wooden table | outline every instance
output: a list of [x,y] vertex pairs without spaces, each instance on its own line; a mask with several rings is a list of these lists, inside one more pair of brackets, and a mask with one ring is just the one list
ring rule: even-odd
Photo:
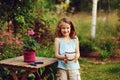
[[[50,71],[49,66],[57,62],[58,61],[54,58],[40,57],[36,57],[36,62],[43,62],[43,64],[37,64],[37,66],[33,66],[28,63],[24,62],[23,60],[23,56],[19,56],[19,57],[12,58],[0,61],[0,66],[5,67],[9,69],[12,76],[14,80],[26,80],[29,74],[32,73],[34,74],[36,79],[39,80],[43,80],[43,79],[46,74],[46,73],[50,73]],[[14,69],[25,70],[25,72],[21,74],[18,75],[15,71]],[[39,74],[39,69],[43,67],[45,67],[45,69],[43,73],[41,74]]]

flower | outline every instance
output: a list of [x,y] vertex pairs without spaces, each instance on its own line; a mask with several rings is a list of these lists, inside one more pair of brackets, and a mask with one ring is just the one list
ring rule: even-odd
[[32,30],[28,30],[28,34],[26,35],[25,35],[23,47],[25,50],[36,50],[37,46],[38,48],[38,43],[36,41],[33,36],[34,35],[34,31]]
[[34,35],[35,34],[33,30],[28,30],[28,34],[30,35]]

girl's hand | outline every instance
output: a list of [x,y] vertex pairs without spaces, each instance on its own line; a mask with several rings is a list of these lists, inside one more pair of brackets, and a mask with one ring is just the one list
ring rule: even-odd
[[78,58],[77,59],[75,56],[74,61],[77,62]]
[[77,62],[78,58],[79,58],[77,54],[74,59],[75,62]]
[[68,63],[68,60],[66,55],[65,54],[64,62],[67,63]]

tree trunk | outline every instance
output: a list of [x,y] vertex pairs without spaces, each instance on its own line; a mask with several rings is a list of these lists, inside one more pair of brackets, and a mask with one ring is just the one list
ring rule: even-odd
[[94,39],[95,38],[96,30],[96,22],[97,10],[97,1],[99,0],[93,0],[93,4],[92,13],[92,18],[91,31],[91,38]]

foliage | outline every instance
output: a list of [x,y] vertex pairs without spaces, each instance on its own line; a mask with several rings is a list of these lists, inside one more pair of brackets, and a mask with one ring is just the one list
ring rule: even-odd
[[[72,8],[74,8],[74,12],[79,11],[85,11],[90,12],[92,8],[92,1],[94,0],[83,0],[85,1],[81,0],[69,0],[71,1],[70,6],[68,11],[72,10]],[[118,0],[98,0],[98,10],[101,11],[99,10],[104,10],[104,11],[108,10],[108,8],[112,9],[113,10],[117,9],[119,5],[120,1]],[[86,6],[87,6],[87,7],[86,8]]]
[[[49,46],[51,45],[51,41],[52,43],[54,39],[53,37],[50,23],[54,23],[55,17],[54,19],[52,18],[46,19],[46,21],[43,20],[46,18],[43,17],[41,18],[39,19],[41,20],[37,19],[35,20],[34,23],[35,29],[34,27],[35,35],[34,36],[37,42],[40,43],[42,44],[40,45]],[[50,19],[51,19],[51,20],[50,21]]]
[[[98,41],[96,41],[96,46],[98,46],[100,50],[101,54],[100,52],[101,57],[103,55],[106,55],[106,58],[114,56],[116,53],[116,51],[118,47],[118,45],[115,40],[109,37],[108,38],[98,39]],[[105,54],[103,54],[103,53],[104,53]]]
[[[9,47],[6,52],[3,52],[5,53],[0,55],[0,60],[11,58],[21,55],[19,54],[21,53],[17,54],[13,51],[9,52],[7,51],[11,51],[9,49]],[[19,52],[21,52],[20,50]]]
[[38,43],[36,41],[33,36],[34,35],[34,31],[32,30],[28,30],[28,34],[27,35],[26,34],[24,38],[23,49],[28,50],[36,50],[37,46],[38,48]]
[[0,10],[1,11],[4,13],[1,13],[2,19],[5,20],[9,19],[10,20],[15,20],[13,19],[17,20],[15,19],[17,16],[21,16],[20,15],[25,17],[25,19],[27,18],[27,20],[28,20],[27,16],[28,17],[29,16],[30,18],[30,12],[31,14],[34,10],[34,6],[33,3],[34,5],[36,0],[26,0],[28,1],[20,0],[11,0],[9,1],[3,0],[0,1],[1,4],[0,5],[1,5]]
[[12,75],[11,77],[10,72],[7,68],[0,67],[0,80],[7,80],[12,79]]
[[118,12],[117,10],[118,19],[118,23],[116,28],[117,34],[117,35],[120,41],[120,5],[119,3]]
[[[54,10],[55,9],[54,4],[55,4],[55,0],[49,0],[51,1],[45,0],[37,0],[37,4],[36,2],[37,6],[37,10],[39,10],[39,12],[43,12],[42,13]],[[39,5],[39,6],[38,7],[38,5]]]
[[22,48],[21,47],[22,42],[18,39],[18,37],[15,38],[11,37],[11,34],[6,32],[7,33],[1,33],[0,38],[0,55],[1,53],[0,57],[1,56],[0,60],[3,59],[10,58],[11,57],[15,57],[16,55],[20,55],[18,54],[20,53]]
[[105,50],[100,50],[100,55],[99,53],[101,60],[103,60],[110,57],[111,55]]
[[37,49],[36,54],[37,56],[42,57],[40,56],[45,57],[55,57],[54,52],[54,46],[52,42],[52,45],[48,46],[50,47],[44,46],[39,46],[41,47]]
[[37,0],[26,0],[28,1],[24,0],[8,0],[10,1],[4,0],[0,0],[0,7],[1,5],[0,10],[0,12],[3,12],[1,13],[0,14],[1,16],[0,21],[2,21],[2,24],[6,22],[6,21],[10,21],[10,19],[13,23],[14,36],[17,36],[17,33],[23,33],[21,32],[19,31],[25,31],[23,30],[19,30],[24,28],[21,27],[27,27],[27,29],[30,25],[30,21],[36,17],[35,8],[36,5],[34,5],[36,1]]
[[[90,11],[92,8],[92,0],[88,0],[90,1],[86,0],[82,1],[83,0],[71,0],[70,6],[68,11],[69,11],[73,8],[74,8],[74,12],[83,11]],[[87,9],[86,7],[87,5]]]
[[92,41],[88,39],[81,39],[80,42],[80,48],[81,56],[90,56],[90,53],[94,51],[95,51],[95,46],[93,42],[94,41]]

